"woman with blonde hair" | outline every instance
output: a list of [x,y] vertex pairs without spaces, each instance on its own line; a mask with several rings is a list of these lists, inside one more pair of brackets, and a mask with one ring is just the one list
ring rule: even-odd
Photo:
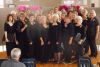
[[85,26],[82,25],[83,20],[81,16],[77,16],[75,19],[75,23],[74,21],[75,25],[74,30],[75,30],[74,35],[74,44],[76,48],[75,52],[76,50],[76,59],[78,60],[80,56],[83,56],[84,52],[83,48],[84,50],[83,44],[85,40],[86,36],[86,31]]
[[60,25],[58,21],[58,19],[59,19],[57,15],[53,15],[53,21],[49,27],[50,27],[49,30],[49,36],[48,34],[49,38],[49,44],[50,44],[52,49],[51,50],[52,57],[50,58],[53,58],[55,62],[60,63],[61,58],[60,54],[61,56],[61,53],[62,49],[61,49],[59,37],[60,37]]
[[99,28],[100,28],[98,19],[96,18],[96,14],[95,10],[91,10],[90,12],[89,19],[87,25],[87,33],[86,31],[87,36],[86,39],[87,37],[87,42],[90,47],[91,54],[88,56],[92,57],[95,57],[96,59],[97,55],[97,52],[96,41],[98,38],[99,32]]

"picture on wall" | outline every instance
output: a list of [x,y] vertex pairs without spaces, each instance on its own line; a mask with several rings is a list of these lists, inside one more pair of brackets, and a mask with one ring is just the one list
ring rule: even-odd
[[11,8],[15,8],[17,6],[14,4],[8,4],[8,7]]

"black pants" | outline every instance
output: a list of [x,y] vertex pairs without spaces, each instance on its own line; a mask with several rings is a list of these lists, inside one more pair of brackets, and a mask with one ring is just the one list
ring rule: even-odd
[[83,46],[85,50],[84,54],[88,53],[89,49],[89,46],[87,38],[86,40],[83,44]]
[[39,41],[34,41],[33,44],[34,48],[33,46],[33,53],[34,57],[37,61],[41,61],[42,57],[41,54],[42,56],[42,47]]
[[42,48],[42,60],[43,62],[47,62],[49,59],[49,55],[50,57],[49,53],[49,49],[47,43],[43,45]]
[[72,55],[73,53],[72,52],[73,48],[72,50],[72,45],[67,44],[67,45],[64,50],[64,57],[65,61],[64,59],[65,62],[70,62],[71,60]]
[[19,45],[18,43],[17,48],[20,48],[21,50],[21,60],[23,58],[27,58],[29,56],[27,56],[29,48],[28,45],[30,44],[26,43],[23,43],[19,42]]
[[79,58],[83,56],[84,50],[83,49],[83,45],[81,45],[77,44],[77,48],[76,55],[76,59],[79,60]]
[[13,42],[6,42],[6,44],[7,56],[9,57],[11,53],[11,50],[14,48],[16,48],[16,44]]
[[98,56],[97,55],[97,48],[95,38],[95,36],[89,36],[88,38],[87,36],[87,41],[90,47],[91,55],[94,57]]

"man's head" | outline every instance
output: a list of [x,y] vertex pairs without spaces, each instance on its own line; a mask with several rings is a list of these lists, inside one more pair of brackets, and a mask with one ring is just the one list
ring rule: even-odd
[[13,50],[12,48],[11,55],[12,60],[13,59],[17,59],[18,60],[19,59],[21,54],[21,50],[18,48],[14,48]]

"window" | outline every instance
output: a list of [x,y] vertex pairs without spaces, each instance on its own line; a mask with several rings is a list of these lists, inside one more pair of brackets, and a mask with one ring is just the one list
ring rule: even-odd
[[74,4],[74,0],[64,0],[64,4],[69,5]]
[[87,5],[87,0],[64,0],[64,4],[69,5]]
[[6,45],[2,45],[2,47],[0,44],[0,52],[2,52],[6,51]]
[[31,1],[29,0],[19,0],[22,1]]
[[4,8],[4,0],[0,0],[0,8]]

